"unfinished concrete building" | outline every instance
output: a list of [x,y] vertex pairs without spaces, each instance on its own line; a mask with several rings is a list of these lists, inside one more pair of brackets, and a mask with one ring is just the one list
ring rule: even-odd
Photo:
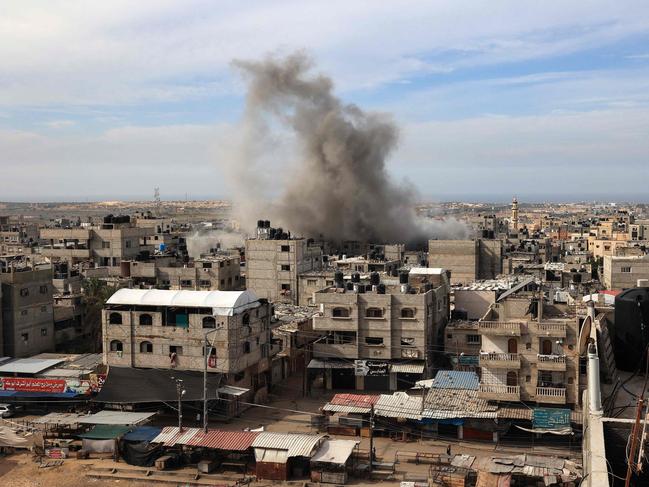
[[323,374],[326,387],[336,389],[381,390],[407,389],[413,386],[416,381],[426,377],[433,362],[433,352],[448,317],[449,309],[449,284],[447,272],[442,269],[416,268],[401,274],[398,282],[381,282],[378,273],[373,273],[368,281],[361,281],[360,274],[353,274],[351,282],[345,283],[341,271],[336,274],[334,286],[315,293],[315,303],[322,315],[314,317],[314,330],[325,335],[313,345],[313,361],[309,365],[309,371]]
[[31,356],[43,352],[54,351],[52,269],[49,264],[41,265],[33,263],[24,259],[16,260],[4,260],[0,261],[0,282],[2,290],[2,350],[4,355],[18,358]]
[[451,284],[468,284],[481,279],[493,279],[502,273],[503,257],[503,245],[501,240],[481,239],[471,240],[430,240],[428,248],[428,267],[440,267],[451,271]]
[[603,268],[602,283],[608,289],[624,289],[636,287],[639,280],[644,280],[649,279],[649,255],[643,255],[641,256],[629,256],[625,257],[617,256],[604,256],[603,261]]
[[322,269],[322,247],[310,245],[308,240],[303,238],[294,238],[280,228],[276,229],[270,227],[270,222],[259,220],[256,238],[247,239],[245,243],[246,273],[246,287],[254,292],[257,296],[276,302],[298,304],[298,276],[305,272]]
[[9,216],[0,216],[0,255],[10,255],[32,253],[31,249],[38,243],[39,234],[38,225],[33,223],[29,223],[13,221]]
[[223,383],[257,392],[266,390],[271,353],[270,338],[270,321],[273,307],[265,300],[259,299],[252,291],[189,291],[121,289],[108,300],[102,315],[104,364],[123,367],[170,369],[200,371],[204,370],[204,345],[206,336],[213,346],[208,361],[208,373],[220,373],[224,375]]

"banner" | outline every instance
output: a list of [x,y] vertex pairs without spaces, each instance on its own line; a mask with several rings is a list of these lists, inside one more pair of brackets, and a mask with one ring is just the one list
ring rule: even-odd
[[569,428],[570,426],[571,413],[570,409],[550,408],[535,408],[533,411],[533,427],[543,429],[556,429]]
[[13,377],[0,377],[0,390],[9,391],[32,392],[55,393],[63,393],[66,389],[66,380],[62,379],[21,378]]
[[385,361],[361,360],[355,360],[354,362],[355,376],[384,376],[389,374],[389,363]]

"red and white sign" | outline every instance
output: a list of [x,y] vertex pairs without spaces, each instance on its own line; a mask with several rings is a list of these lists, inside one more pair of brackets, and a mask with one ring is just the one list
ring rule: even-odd
[[21,378],[13,377],[2,377],[0,380],[0,390],[9,391],[31,392],[62,393],[66,391],[66,380],[62,379]]

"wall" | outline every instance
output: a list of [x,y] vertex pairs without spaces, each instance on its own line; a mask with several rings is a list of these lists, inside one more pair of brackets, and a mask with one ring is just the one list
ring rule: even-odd
[[478,274],[478,242],[474,240],[429,240],[428,267],[437,267],[447,269],[451,271],[451,283],[456,284],[460,283],[467,284],[475,281]]

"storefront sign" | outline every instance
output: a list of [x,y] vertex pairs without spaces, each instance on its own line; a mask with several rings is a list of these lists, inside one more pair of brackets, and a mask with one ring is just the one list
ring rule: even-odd
[[61,393],[65,392],[66,386],[66,381],[62,379],[21,378],[9,377],[2,377],[0,380],[0,389],[6,391],[34,392],[53,393]]
[[389,363],[384,361],[362,360],[354,360],[355,376],[384,376],[389,374]]
[[533,428],[537,429],[553,429],[570,427],[570,418],[571,412],[569,409],[549,408],[535,408],[533,411]]

